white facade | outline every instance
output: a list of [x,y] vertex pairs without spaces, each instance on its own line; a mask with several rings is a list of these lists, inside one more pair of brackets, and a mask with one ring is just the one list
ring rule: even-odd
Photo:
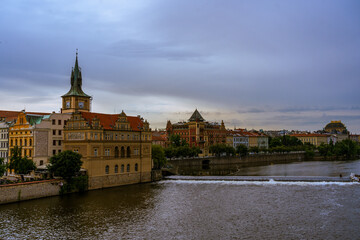
[[4,122],[0,122],[0,158],[2,158],[6,161],[3,162],[7,163],[9,158],[8,154],[9,152],[9,126],[8,124]]

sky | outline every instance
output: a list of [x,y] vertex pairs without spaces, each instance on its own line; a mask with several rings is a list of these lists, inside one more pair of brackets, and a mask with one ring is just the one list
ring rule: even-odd
[[224,121],[227,128],[239,128],[273,130],[280,129],[313,131],[321,129],[332,120],[341,120],[352,133],[360,133],[360,0],[315,0],[309,1],[287,0],[195,0],[61,0],[2,0],[0,8],[0,110],[19,110],[46,112],[61,111],[61,96],[69,90],[71,69],[74,65],[76,49],[79,53],[79,64],[82,70],[84,92],[93,97],[92,111],[113,114],[124,110],[127,115],[140,115],[149,121],[152,128],[165,128],[167,120],[174,122],[186,121],[197,108],[207,121],[218,122]]

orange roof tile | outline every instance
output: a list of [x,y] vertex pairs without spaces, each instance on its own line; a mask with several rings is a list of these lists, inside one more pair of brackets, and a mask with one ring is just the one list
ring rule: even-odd
[[322,134],[308,133],[310,134],[292,134],[289,136],[300,137],[327,137],[330,135]]
[[[109,130],[113,129],[113,126],[115,126],[115,121],[119,118],[120,114],[108,114],[89,112],[81,112],[82,117],[88,121],[90,125],[91,124],[93,119],[96,118],[100,120],[100,123],[103,128]],[[131,116],[127,116],[127,120],[130,124],[131,129],[134,131],[140,131],[140,129],[138,129],[143,127],[143,124],[142,120],[138,117]]]

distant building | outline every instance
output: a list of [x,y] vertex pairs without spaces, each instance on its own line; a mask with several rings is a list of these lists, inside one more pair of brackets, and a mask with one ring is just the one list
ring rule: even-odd
[[[228,130],[227,132],[227,136],[233,139],[232,141],[234,149],[235,148],[241,144],[246,146],[249,147],[256,147],[263,148],[267,149],[269,146],[268,140],[268,136],[267,136],[263,133],[255,131],[247,131],[246,129],[242,129],[238,128],[240,129]],[[227,141],[230,142],[230,139]]]
[[358,134],[350,134],[349,137],[350,139],[358,143],[360,143],[360,135]]
[[348,132],[344,124],[340,121],[332,121],[326,125],[324,129],[325,132],[333,134],[348,134]]
[[168,140],[168,137],[166,131],[158,131],[154,130],[156,131],[152,131],[152,144],[155,145],[159,145],[163,147],[164,148],[165,148]]
[[172,124],[169,120],[167,123],[166,129],[168,136],[173,135],[180,135],[181,139],[185,140],[189,145],[190,147],[194,146],[199,147],[202,152],[202,155],[207,156],[209,155],[209,147],[212,145],[222,143],[226,144],[226,131],[225,126],[223,121],[219,124],[215,122],[207,122],[196,109],[192,115],[187,122],[180,122]]
[[0,158],[3,158],[5,163],[9,162],[8,161],[9,151],[9,124],[5,122],[0,122]]
[[320,146],[321,143],[327,144],[329,141],[330,135],[326,134],[320,134],[311,133],[307,134],[291,134],[290,136],[296,137],[305,144],[305,143],[309,143],[315,145],[316,147]]

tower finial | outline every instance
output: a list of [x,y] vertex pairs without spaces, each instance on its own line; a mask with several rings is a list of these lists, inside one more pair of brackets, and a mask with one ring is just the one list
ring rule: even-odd
[[78,48],[76,48],[76,56],[78,56]]

